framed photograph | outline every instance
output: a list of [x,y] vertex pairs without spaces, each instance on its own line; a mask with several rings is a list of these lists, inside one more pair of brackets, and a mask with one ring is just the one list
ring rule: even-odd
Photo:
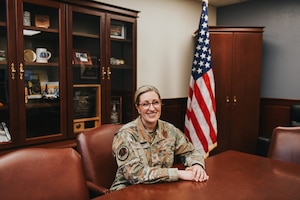
[[125,25],[122,23],[113,22],[110,27],[110,34],[111,38],[125,39]]
[[111,99],[111,123],[114,124],[121,124],[122,122],[122,97],[120,96],[112,96]]
[[54,82],[42,82],[41,80],[41,88],[42,94],[44,99],[58,99],[59,97],[59,83],[58,81]]
[[84,50],[75,50],[77,49],[73,50],[73,56],[74,64],[92,65],[92,60],[90,55],[89,52],[88,52]]
[[100,85],[96,84],[81,84],[79,85],[74,85],[73,88],[73,101],[74,119],[78,119],[89,118],[99,117],[100,113]]
[[40,98],[42,97],[41,92],[41,86],[39,76],[40,75],[36,73],[28,74],[25,73],[25,85],[28,91],[28,97],[29,99],[34,98]]

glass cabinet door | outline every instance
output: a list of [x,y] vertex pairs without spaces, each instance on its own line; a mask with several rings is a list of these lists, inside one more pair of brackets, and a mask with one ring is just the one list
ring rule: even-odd
[[101,63],[104,59],[101,55],[101,51],[104,46],[101,41],[102,37],[102,27],[101,23],[104,19],[104,13],[99,12],[88,9],[73,6],[69,6],[69,18],[73,20],[69,25],[70,34],[68,32],[71,41],[67,41],[69,45],[68,49],[72,49],[71,55],[69,52],[71,63],[70,71],[68,71],[71,76],[67,78],[70,80],[69,86],[71,93],[69,93],[69,109],[73,120],[71,121],[70,130],[74,130],[71,134],[76,133],[99,126],[101,123],[101,102],[102,84],[100,74],[101,73],[100,68]]
[[18,54],[18,62],[17,67],[19,84],[18,82],[19,106],[19,119],[20,131],[27,134],[21,135],[21,141],[27,144],[55,140],[66,137],[66,127],[63,125],[66,123],[65,100],[65,96],[61,91],[65,91],[65,61],[64,59],[65,51],[63,36],[65,29],[62,24],[65,20],[64,5],[56,2],[46,1],[41,1],[25,0],[23,1],[18,1],[19,5],[18,15],[18,27],[24,27],[17,32],[18,40],[17,44]]
[[[10,1],[0,0],[0,149],[5,148],[11,147],[17,143],[17,139],[12,134],[17,132],[17,128],[11,124],[17,119],[13,117],[17,116],[10,113],[17,113],[16,100],[16,89],[15,91],[16,83],[15,55],[13,52],[15,51],[15,41],[14,16],[7,11],[13,9],[13,3]],[[6,34],[10,32],[13,34]],[[10,43],[10,46],[7,44]]]
[[106,106],[111,109],[108,111],[111,113],[110,118],[110,123],[126,123],[132,120],[134,115],[133,95],[136,88],[136,41],[136,19],[112,15],[108,15],[107,21],[109,32],[108,37],[109,45],[108,43],[109,54],[108,52],[109,59],[109,63],[106,65],[109,66],[107,70],[110,74],[109,86],[110,100],[108,101],[109,105]]

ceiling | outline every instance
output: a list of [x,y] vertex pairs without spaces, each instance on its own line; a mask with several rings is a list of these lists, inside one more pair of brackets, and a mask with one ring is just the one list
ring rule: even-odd
[[233,4],[244,2],[249,0],[208,0],[208,4],[212,6],[219,7],[228,5]]

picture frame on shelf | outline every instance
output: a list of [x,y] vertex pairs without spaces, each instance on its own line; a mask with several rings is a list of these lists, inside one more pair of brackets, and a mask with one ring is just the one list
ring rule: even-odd
[[25,87],[27,88],[28,92],[28,99],[35,99],[42,98],[41,90],[41,86],[40,82],[39,75],[38,73],[34,73],[26,74],[25,72]]
[[110,37],[113,38],[121,39],[125,39],[125,27],[124,23],[118,22],[112,22],[110,26]]
[[79,84],[73,86],[73,97],[74,119],[92,118],[97,117],[100,115],[100,85],[96,84]]
[[58,99],[59,97],[59,81],[46,82],[42,82],[41,80],[41,88],[42,94],[44,99],[52,99],[50,100]]
[[90,55],[88,51],[84,50],[74,49],[73,52],[73,58],[74,64],[81,65],[93,65],[93,63]]

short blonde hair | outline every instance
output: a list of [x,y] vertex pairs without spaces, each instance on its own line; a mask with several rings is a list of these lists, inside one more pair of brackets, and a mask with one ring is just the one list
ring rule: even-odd
[[140,95],[144,94],[145,93],[150,91],[154,91],[158,96],[161,101],[161,97],[159,92],[157,88],[151,85],[146,85],[139,87],[136,91],[134,97],[134,101],[135,105],[138,105],[140,102]]

